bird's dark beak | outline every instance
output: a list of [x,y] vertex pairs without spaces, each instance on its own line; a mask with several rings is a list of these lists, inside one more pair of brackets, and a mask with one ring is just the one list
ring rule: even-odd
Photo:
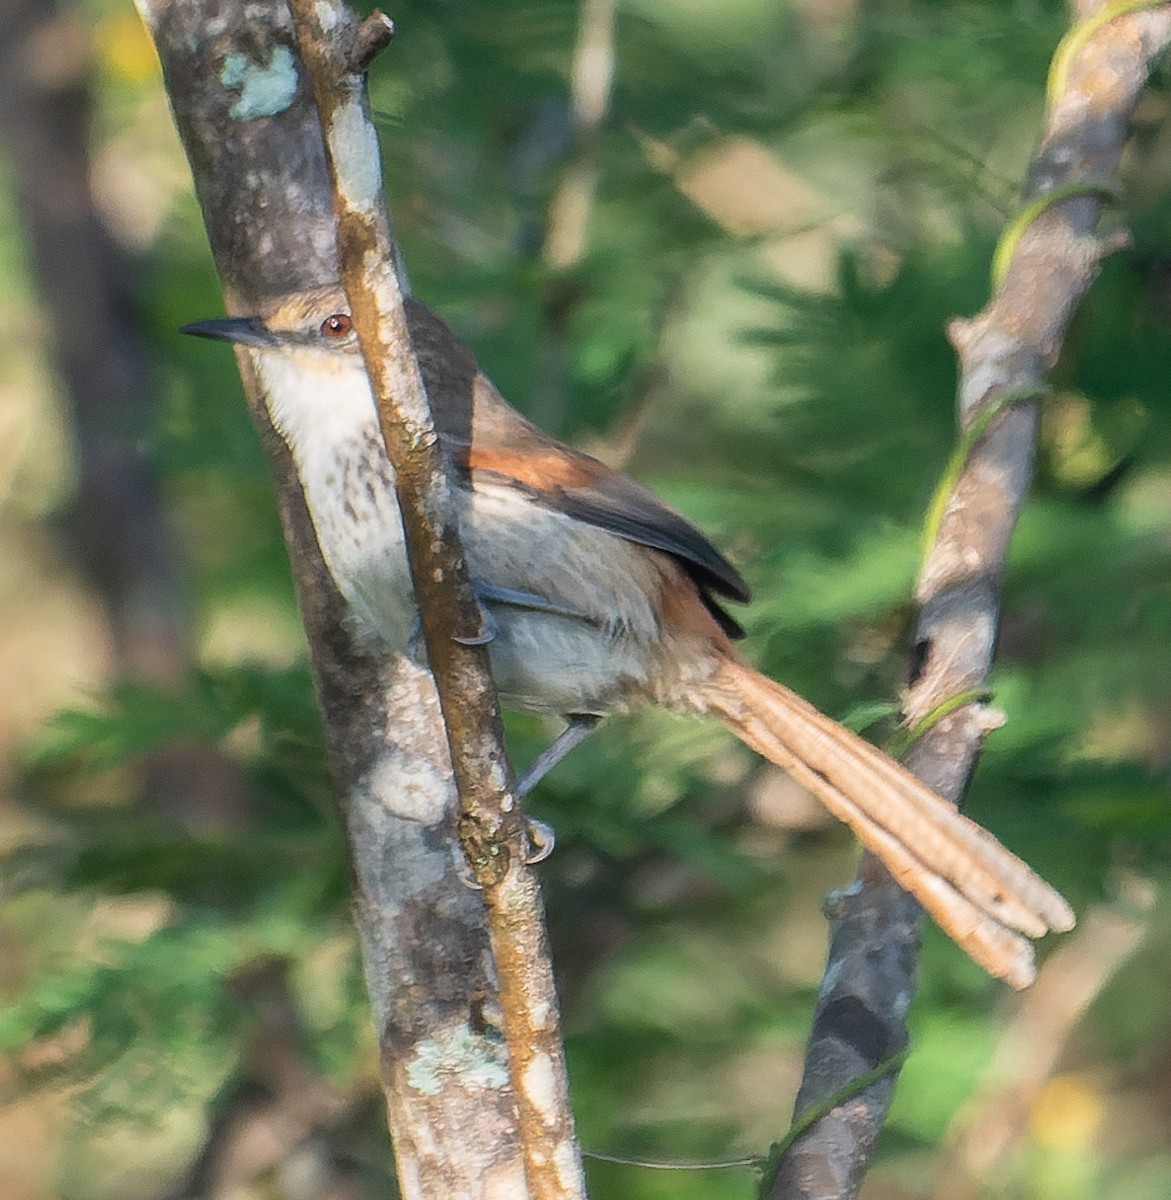
[[181,327],[180,332],[189,335],[250,346],[267,347],[277,345],[277,339],[273,333],[265,327],[260,318],[253,317],[209,319],[188,324]]

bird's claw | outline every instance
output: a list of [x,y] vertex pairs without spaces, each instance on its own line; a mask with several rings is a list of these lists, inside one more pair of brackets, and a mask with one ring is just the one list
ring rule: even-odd
[[455,872],[460,882],[470,890],[477,891],[482,890],[482,886],[477,880],[470,864],[463,850],[462,844],[457,840],[452,841],[450,846]]
[[555,832],[551,826],[533,818],[526,818],[526,830],[529,846],[529,852],[525,859],[526,864],[531,866],[544,861],[551,856],[555,847],[556,837]]
[[487,607],[478,603],[477,605],[480,618],[480,628],[476,633],[467,635],[453,635],[453,640],[461,645],[470,646],[488,645],[498,636],[499,628],[493,615]]

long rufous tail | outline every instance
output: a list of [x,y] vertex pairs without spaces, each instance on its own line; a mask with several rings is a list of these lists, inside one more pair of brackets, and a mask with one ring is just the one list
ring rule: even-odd
[[1019,988],[1029,985],[1035,976],[1033,949],[1028,939],[1073,928],[1075,917],[1065,899],[979,825],[966,817],[884,753],[816,710],[800,697],[736,659],[727,656],[703,690],[705,706],[749,746],[784,769],[852,829],[861,842],[881,858],[901,886],[914,895],[935,920],[983,969]]

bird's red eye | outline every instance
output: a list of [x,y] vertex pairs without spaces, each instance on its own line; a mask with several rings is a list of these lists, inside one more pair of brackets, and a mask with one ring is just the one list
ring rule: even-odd
[[335,313],[324,320],[319,328],[322,336],[332,339],[339,339],[349,334],[353,327],[351,317],[345,313]]

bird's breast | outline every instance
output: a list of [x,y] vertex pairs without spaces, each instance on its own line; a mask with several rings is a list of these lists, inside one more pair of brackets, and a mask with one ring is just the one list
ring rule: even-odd
[[[670,665],[678,657],[663,626],[665,581],[694,590],[670,557],[540,502],[525,488],[487,474],[470,487],[456,487],[461,532],[473,585],[479,588],[494,634],[488,650],[501,697],[513,707],[548,712],[605,712],[656,693],[674,673]],[[357,617],[397,653],[406,650],[418,625],[393,470],[386,457],[366,378],[340,386],[325,373],[301,370],[303,364],[261,353],[259,367],[273,421],[292,451],[324,561],[341,593]]]
[[331,445],[322,444],[298,462],[298,470],[322,554],[339,590],[352,608],[395,652],[405,650],[415,625],[415,607],[392,467],[386,459],[377,427],[372,424],[361,432]]
[[364,370],[345,364],[324,367],[320,354],[261,351],[254,357],[270,418],[292,453],[323,558],[341,594],[359,618],[397,652],[405,648],[415,625],[415,611],[400,517],[394,487],[394,473],[384,451],[373,399]]

